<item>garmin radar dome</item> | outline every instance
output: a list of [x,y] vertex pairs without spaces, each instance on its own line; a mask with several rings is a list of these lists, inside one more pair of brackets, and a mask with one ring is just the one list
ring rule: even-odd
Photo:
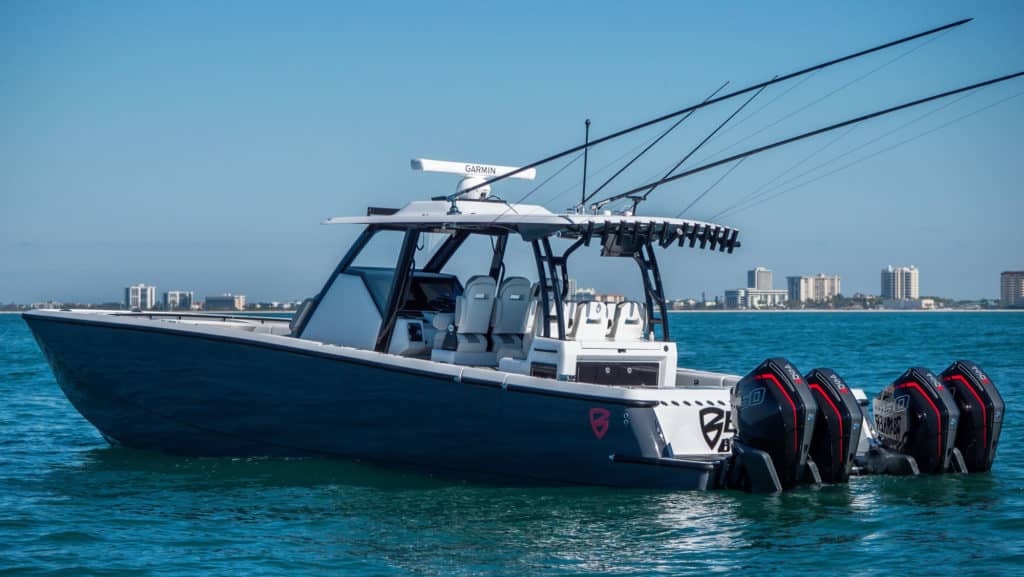
[[417,158],[411,160],[411,166],[413,170],[428,172],[451,174],[463,176],[457,185],[453,197],[463,200],[485,200],[490,196],[491,188],[488,183],[490,179],[501,177],[515,178],[525,180],[533,180],[536,176],[536,169],[532,168],[523,170],[519,167],[457,162]]

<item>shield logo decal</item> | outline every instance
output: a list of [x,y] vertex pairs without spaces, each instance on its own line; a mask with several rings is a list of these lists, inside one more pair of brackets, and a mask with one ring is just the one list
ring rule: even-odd
[[607,409],[601,408],[591,408],[589,412],[589,420],[593,433],[598,440],[603,439],[608,430],[610,422],[610,413]]
[[724,420],[725,412],[721,409],[709,407],[700,410],[699,415],[701,431],[708,447],[714,449],[722,435],[725,427]]

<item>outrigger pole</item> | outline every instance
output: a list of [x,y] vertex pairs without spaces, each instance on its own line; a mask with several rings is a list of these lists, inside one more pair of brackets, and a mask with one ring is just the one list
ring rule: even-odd
[[744,94],[863,56],[962,25],[974,19],[967,18],[841,57],[765,81],[676,111],[633,126],[560,152],[462,190],[448,196],[447,201],[453,201],[464,194],[552,161],[661,122],[714,104]]
[[[583,197],[579,206],[583,207],[589,199],[596,195],[646,153],[663,139],[683,122],[693,114],[692,110],[680,118],[636,155],[629,161],[620,168],[591,193]],[[703,101],[706,102],[712,98],[730,83],[726,81]]]
[[[761,93],[766,88],[762,87],[753,94],[745,101],[729,116],[718,125],[712,132],[707,135],[680,160],[670,169],[666,173],[663,178],[670,176],[681,166],[698,151]],[[631,197],[633,203],[632,210],[634,215],[640,202],[645,201],[649,196],[657,187],[659,183],[655,183],[649,187],[646,191],[639,195]],[[599,208],[612,200],[596,202],[595,206]]]
[[629,196],[649,188],[684,178],[697,173],[791,143],[898,111],[943,98],[1024,76],[1023,71],[955,89],[898,105],[854,118],[742,152],[683,172],[612,196],[602,200],[598,204],[606,204]]

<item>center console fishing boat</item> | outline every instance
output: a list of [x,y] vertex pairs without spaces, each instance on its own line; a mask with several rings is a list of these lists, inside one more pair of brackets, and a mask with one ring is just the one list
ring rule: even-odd
[[[365,216],[329,219],[329,223],[363,225],[363,231],[317,295],[291,320],[194,314],[67,311],[36,311],[24,314],[69,400],[111,443],[188,455],[332,456],[400,466],[454,477],[516,483],[556,483],[700,489],[731,486],[771,492],[805,482],[846,480],[860,454],[867,472],[945,471],[967,451],[980,469],[991,466],[1003,404],[991,383],[972,365],[951,369],[948,380],[965,387],[959,399],[981,411],[973,425],[956,427],[957,401],[926,371],[906,376],[910,396],[884,396],[877,433],[865,423],[858,400],[835,373],[819,368],[804,377],[783,359],[771,359],[745,378],[677,366],[677,346],[670,333],[657,250],[696,250],[730,253],[740,245],[736,229],[701,221],[621,214],[554,214],[539,206],[492,200],[482,187],[472,197],[411,202],[400,210],[370,208]],[[643,288],[643,301],[574,302],[566,290],[572,255],[589,249],[605,258],[634,260]],[[486,237],[492,249],[475,274],[462,279],[445,268],[472,237]],[[380,236],[399,234],[401,247],[389,267],[359,266],[360,257]],[[504,275],[507,246],[526,242],[535,260],[534,278]],[[479,182],[476,172],[508,173],[512,168],[416,160],[414,167],[463,173],[463,184]],[[881,437],[901,444],[911,428],[915,435],[903,453],[882,452]],[[898,421],[917,418],[908,400],[930,411],[924,423]]]
[[[515,484],[569,484],[696,489],[732,488],[771,493],[806,483],[839,483],[858,473],[906,474],[987,471],[995,458],[1004,404],[990,378],[972,362],[956,361],[938,376],[921,367],[910,369],[877,397],[868,418],[868,398],[826,367],[802,373],[783,358],[768,359],[744,377],[681,367],[668,318],[658,252],[700,250],[729,254],[741,246],[736,228],[685,218],[638,215],[635,210],[655,186],[783,144],[877,116],[868,115],[665,177],[657,182],[557,213],[538,205],[506,202],[490,195],[491,184],[507,178],[533,179],[540,165],[661,120],[690,114],[701,107],[824,67],[819,65],[702,103],[520,168],[416,159],[412,168],[461,176],[455,193],[392,208],[369,208],[363,216],[332,218],[327,223],[359,225],[362,232],[320,289],[292,319],[203,314],[112,311],[40,310],[23,314],[69,401],[113,444],[183,455],[214,456],[316,456],[352,459],[457,478]],[[579,302],[569,290],[570,264],[582,253],[633,263],[643,291],[637,300]],[[508,256],[516,246],[529,255],[529,272],[511,275]],[[1019,74],[973,85],[882,111],[886,113],[1008,79]],[[384,265],[365,263],[377,243],[395,241]],[[460,276],[451,264],[468,253],[471,270]],[[609,201],[631,200],[630,209],[606,211]],[[469,251],[476,239],[488,247],[482,257]]]

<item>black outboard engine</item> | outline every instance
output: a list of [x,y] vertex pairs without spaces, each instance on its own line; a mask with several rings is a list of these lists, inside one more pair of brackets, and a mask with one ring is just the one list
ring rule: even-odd
[[968,472],[982,472],[990,470],[994,459],[1001,429],[1004,411],[1004,402],[994,384],[982,370],[972,361],[958,360],[940,374],[940,379],[952,394],[960,413],[960,421],[957,427],[955,445],[963,456]]
[[[809,465],[808,456],[817,408],[815,401],[802,377],[795,367],[784,358],[773,358],[765,361],[736,384],[732,395],[737,418],[737,434],[734,444],[739,469],[743,468],[743,462],[751,454],[768,456],[777,476],[776,483],[782,488],[790,488],[805,480],[808,475],[814,475],[813,464]],[[756,472],[751,472],[746,479],[733,480],[737,488],[752,489],[751,485],[757,485]]]
[[880,393],[874,401],[875,432],[884,447],[913,457],[921,473],[942,473],[948,470],[954,455],[954,448],[960,411],[952,395],[927,368],[915,367],[908,370]]
[[817,413],[810,449],[810,456],[818,468],[822,481],[826,483],[843,483],[848,481],[858,448],[863,420],[863,415],[860,405],[843,379],[831,369],[823,368],[815,368],[805,375],[807,385],[817,404]]

